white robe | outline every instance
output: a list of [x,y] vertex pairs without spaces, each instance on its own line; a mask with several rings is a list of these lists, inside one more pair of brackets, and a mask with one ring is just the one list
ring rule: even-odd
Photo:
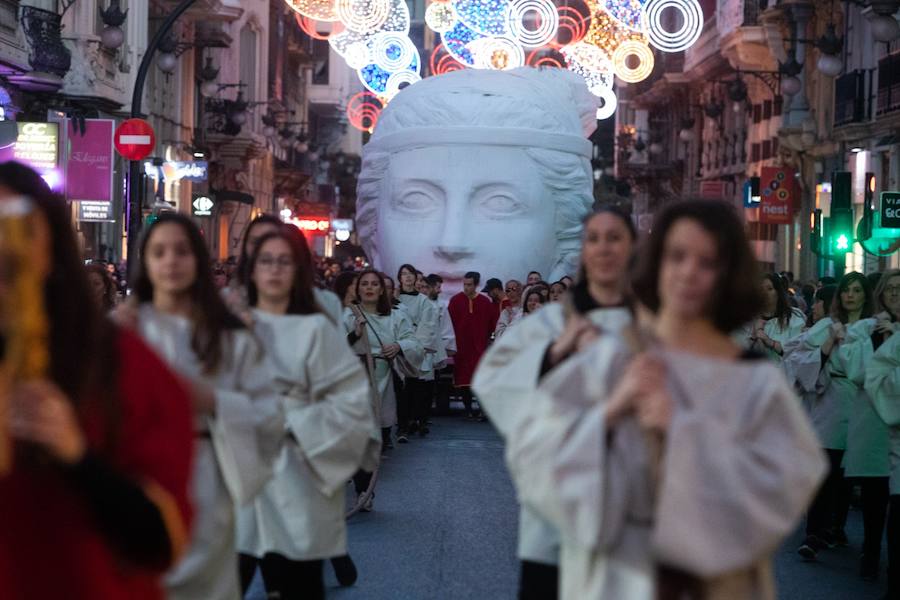
[[[387,317],[364,311],[367,321],[369,348],[374,359],[375,372],[374,376],[381,402],[381,421],[380,425],[383,429],[397,424],[397,411],[396,398],[391,371],[391,363],[382,357],[381,348],[394,343],[399,345],[404,356],[413,366],[418,368],[424,359],[425,351],[420,341],[416,338],[410,321],[405,310],[394,309]],[[355,316],[348,307],[344,313],[344,328],[349,333],[355,331]],[[361,338],[352,346],[357,355],[363,356],[367,351]]]
[[847,477],[887,477],[890,473],[889,451],[890,445],[888,427],[875,410],[872,399],[864,388],[867,369],[873,358],[874,350],[871,338],[876,322],[875,318],[861,319],[848,328],[845,339],[832,354],[832,358],[843,370],[847,377],[838,383],[843,386],[845,397],[849,398],[849,416],[847,449],[844,459],[845,473]]
[[[834,322],[830,317],[825,317],[817,322],[808,330],[785,344],[783,365],[788,381],[798,389],[823,448],[841,450],[846,450],[849,415],[848,396],[839,389],[831,375],[835,363],[829,358],[823,366],[821,350],[823,344],[828,340],[830,328]],[[836,344],[831,352],[837,352]]]
[[457,349],[456,344],[455,332],[453,328],[452,320],[448,311],[449,302],[443,298],[439,298],[435,301],[440,309],[439,318],[440,333],[445,353],[453,352],[455,353]]
[[325,315],[273,315],[254,309],[255,331],[269,353],[275,372],[275,386],[281,395],[286,417],[286,435],[292,434],[282,448],[273,477],[254,501],[239,511],[237,548],[240,552],[260,558],[273,551],[292,560],[316,560],[347,554],[344,496],[346,482],[361,467],[371,471],[377,464],[381,439],[374,417],[368,378],[359,360],[351,351],[342,332],[335,328]]
[[[539,382],[541,366],[547,350],[565,328],[564,309],[562,303],[551,303],[524,319],[514,327],[507,329],[505,334],[490,347],[483,357],[473,379],[473,388],[490,420],[505,438],[509,435],[518,416],[522,413],[536,410],[532,403],[539,398],[533,392]],[[559,561],[559,535],[551,524],[524,504],[520,506],[518,556],[522,560],[554,565]],[[617,333],[631,321],[631,312],[625,308],[594,309],[586,316],[605,333]]]
[[313,288],[315,300],[328,318],[334,327],[340,328],[344,308],[341,299],[334,293],[328,290],[317,288]]
[[[797,309],[792,309],[787,325],[783,327],[776,318],[766,320],[763,328],[766,335],[774,341],[780,343],[783,350],[785,344],[790,340],[801,334],[804,330],[806,326],[806,317]],[[778,354],[775,350],[767,347],[760,342],[753,344],[746,342],[741,345],[746,347],[750,347],[764,354],[776,363],[781,364],[783,356]],[[745,325],[744,332],[745,339],[751,335],[755,321]]]
[[420,368],[421,378],[426,379],[430,376],[433,380],[434,356],[439,347],[438,336],[438,313],[436,305],[426,296],[420,293],[412,294],[400,293],[398,299],[405,310],[412,324],[415,337],[419,340],[423,347],[425,353]]
[[722,360],[663,349],[652,350],[666,365],[669,391],[676,404],[666,440],[660,483],[654,504],[647,447],[634,419],[625,418],[608,432],[604,419],[604,401],[627,366],[628,352],[620,341],[609,335],[548,374],[537,391],[536,410],[522,414],[508,438],[507,458],[522,499],[554,524],[562,534],[561,593],[562,600],[605,599],[651,600],[656,597],[654,567],[658,562],[702,578],[709,600],[775,600],[774,583],[770,558],[782,540],[790,534],[826,472],[826,462],[808,420],[777,366],[766,360]]
[[225,334],[222,363],[215,374],[206,375],[190,344],[192,325],[187,319],[161,313],[148,303],[139,308],[138,331],[143,338],[174,370],[190,380],[200,380],[212,388],[216,403],[216,415],[197,421],[198,431],[210,433],[196,439],[191,487],[195,518],[189,549],[165,577],[167,597],[173,600],[239,600],[241,596],[235,557],[235,507],[249,503],[264,486],[272,474],[273,464],[283,442],[284,420],[279,399],[272,385],[272,369],[258,342],[248,330],[235,330]]
[[876,411],[889,428],[890,440],[890,494],[895,495],[900,494],[900,333],[895,332],[875,351],[866,369],[865,388],[874,405]]

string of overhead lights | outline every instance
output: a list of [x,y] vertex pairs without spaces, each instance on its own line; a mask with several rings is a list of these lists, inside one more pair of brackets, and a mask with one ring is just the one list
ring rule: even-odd
[[[557,6],[556,0],[432,0],[425,11],[425,25],[441,37],[430,58],[430,74],[439,74],[463,68],[504,70],[526,65],[568,69],[582,76],[598,102],[597,119],[611,118],[618,106],[613,82],[636,83],[648,78],[654,69],[654,48],[663,52],[679,52],[691,47],[700,37],[704,17],[698,0],[581,0],[581,6]],[[421,80],[422,57],[409,37],[410,15],[405,0],[287,0],[305,31],[328,42],[356,73],[370,96],[382,107],[400,90]],[[377,120],[377,111],[368,110],[373,103],[367,100],[366,119],[359,118],[359,106],[351,122],[360,129],[371,130],[370,117]],[[316,22],[330,23],[331,33],[322,35],[315,26]]]

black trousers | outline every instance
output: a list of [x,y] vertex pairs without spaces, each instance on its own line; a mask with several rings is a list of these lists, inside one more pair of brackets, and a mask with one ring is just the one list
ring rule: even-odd
[[520,580],[518,600],[556,600],[558,596],[558,590],[559,570],[557,566],[521,560]]
[[856,480],[861,485],[861,506],[863,514],[864,527],[863,556],[865,562],[874,565],[879,564],[889,498],[889,477],[863,477]]
[[416,378],[407,378],[405,382],[406,390],[409,396],[409,419],[413,422],[423,422],[429,414],[434,393],[434,382]]
[[459,387],[457,389],[461,396],[462,401],[464,405],[466,414],[468,415],[475,414],[476,411],[473,410],[473,402],[474,398],[472,392],[471,387]]
[[891,495],[889,501],[889,511],[887,523],[888,572],[888,591],[887,598],[900,598],[900,495]]
[[397,405],[397,424],[398,432],[406,432],[411,418],[411,392],[408,388],[410,378],[404,379],[400,378],[396,373],[392,371],[393,380]]
[[[260,568],[267,593],[279,592],[281,600],[324,600],[325,592],[323,576],[323,560],[301,561],[291,560],[279,554],[267,553],[261,560],[248,555],[240,554],[240,571],[242,583],[242,588],[245,594],[251,582],[256,566]],[[250,577],[245,577],[248,572]]]
[[357,494],[361,494],[368,490],[373,474],[374,473],[362,470],[358,470],[353,478],[354,487]]
[[[841,528],[846,518],[846,508],[841,507],[845,496],[849,506],[849,485],[844,479],[844,474],[841,466],[844,450],[826,449],[829,462],[829,472],[810,506],[807,517],[806,530],[806,535],[814,535],[822,539],[827,539],[829,531],[841,521]],[[841,520],[841,510],[844,514]]]

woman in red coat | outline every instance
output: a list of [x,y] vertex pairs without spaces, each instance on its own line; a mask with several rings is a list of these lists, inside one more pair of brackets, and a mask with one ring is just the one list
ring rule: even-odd
[[[191,405],[183,387],[161,362],[136,336],[114,328],[94,305],[65,204],[52,193],[36,173],[17,163],[0,164],[0,219],[21,219],[27,223],[26,248],[27,266],[10,263],[12,235],[0,240],[0,343],[5,378],[0,391],[0,439],[11,458],[0,470],[0,598],[11,600],[49,599],[86,600],[155,600],[162,597],[158,579],[186,544],[190,512],[187,496],[192,440]],[[47,335],[33,335],[26,351],[40,350],[20,362],[22,325],[35,317],[43,300]],[[15,302],[25,268],[44,289],[33,304]]]

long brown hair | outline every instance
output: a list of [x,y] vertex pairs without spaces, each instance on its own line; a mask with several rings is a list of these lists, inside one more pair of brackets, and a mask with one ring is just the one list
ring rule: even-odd
[[223,339],[227,332],[244,328],[244,323],[230,312],[221,297],[213,279],[210,257],[201,233],[189,218],[180,214],[168,212],[161,215],[146,231],[141,242],[140,251],[140,260],[133,285],[133,293],[140,303],[153,301],[153,285],[149,278],[146,262],[146,252],[148,244],[155,230],[162,225],[171,224],[179,226],[185,233],[196,262],[196,277],[189,290],[191,305],[190,319],[192,326],[191,347],[201,363],[206,374],[213,374],[222,363],[224,343]]
[[101,309],[107,313],[115,307],[116,292],[115,283],[106,268],[100,264],[93,263],[85,266],[85,269],[88,274],[94,274],[101,278],[104,286],[104,292]]
[[390,316],[392,308],[391,301],[388,296],[383,274],[373,269],[366,269],[358,274],[355,283],[355,292],[357,299],[357,303],[362,304],[359,300],[360,296],[359,289],[360,283],[364,276],[371,274],[375,275],[378,279],[382,289],[382,292],[378,299],[376,306],[376,313],[381,316]]
[[831,315],[833,319],[847,325],[849,318],[849,314],[843,305],[841,295],[846,292],[850,285],[855,282],[859,283],[863,290],[865,298],[860,315],[860,319],[865,319],[870,317],[875,313],[873,294],[871,286],[866,276],[858,272],[851,272],[844,275],[839,281],[831,309]]
[[249,305],[255,307],[258,302],[258,290],[252,276],[257,266],[262,247],[271,240],[282,240],[286,242],[291,250],[292,257],[294,262],[294,270],[287,313],[305,315],[323,313],[315,298],[313,287],[312,262],[309,251],[302,233],[296,227],[282,227],[278,232],[274,232],[264,235],[259,241],[249,260],[247,285],[248,301]]
[[106,443],[111,446],[117,441],[117,427],[120,415],[118,391],[119,360],[116,345],[117,331],[96,306],[80,256],[67,206],[62,198],[53,193],[41,177],[28,167],[16,162],[0,163],[0,184],[30,199],[44,218],[48,226],[51,239],[50,258],[50,271],[44,285],[44,298],[49,327],[49,344],[50,360],[48,377],[65,393],[80,414],[84,414],[85,405],[96,402],[105,427]]

